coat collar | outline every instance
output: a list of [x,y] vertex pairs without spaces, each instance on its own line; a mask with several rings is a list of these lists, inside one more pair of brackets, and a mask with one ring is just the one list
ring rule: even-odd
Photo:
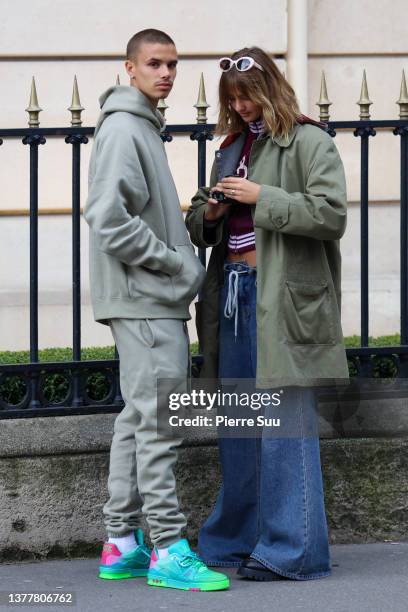
[[[260,138],[261,141],[264,138],[271,138],[273,142],[277,144],[282,147],[288,147],[291,143],[295,135],[299,125],[296,124],[291,131],[288,136],[288,138],[280,137],[274,137],[271,135],[266,135]],[[239,133],[229,134],[220,145],[220,149],[226,148],[238,139],[243,133]]]
[[[271,138],[274,143],[278,144],[278,146],[285,148],[289,146],[293,140],[299,128],[299,125],[303,125],[307,123],[314,125],[326,131],[328,127],[326,123],[316,121],[305,115],[300,115],[297,119],[296,123],[291,130],[286,138],[281,136],[274,137],[271,135],[264,137],[267,138]],[[220,146],[220,149],[226,148],[236,140],[242,133],[234,133],[227,136]]]
[[273,142],[277,144],[281,147],[285,148],[289,146],[293,140],[297,131],[299,127],[298,124],[295,124],[292,129],[289,133],[287,137],[279,136],[274,137],[271,135],[269,135]]
[[289,134],[287,138],[279,137],[272,138],[273,141],[282,147],[288,147],[293,140],[299,128],[299,125],[309,124],[314,125],[327,132],[328,126],[326,122],[316,121],[311,118],[307,116],[302,114],[296,118],[296,123]]

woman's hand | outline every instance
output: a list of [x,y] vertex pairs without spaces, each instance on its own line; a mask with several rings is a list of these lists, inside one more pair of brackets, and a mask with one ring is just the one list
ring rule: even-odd
[[[213,221],[217,220],[224,215],[226,211],[230,208],[231,204],[224,204],[219,202],[215,199],[210,197],[207,202],[207,207],[204,216],[205,219],[209,221]],[[221,183],[217,183],[217,185],[212,188],[212,191],[216,190],[223,191]]]
[[243,178],[235,177],[227,177],[222,179],[221,183],[217,184],[216,189],[219,184],[226,196],[235,199],[239,202],[244,204],[255,205],[259,196],[261,185],[258,184]]

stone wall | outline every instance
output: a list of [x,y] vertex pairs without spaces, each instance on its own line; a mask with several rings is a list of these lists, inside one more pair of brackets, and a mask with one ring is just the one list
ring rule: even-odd
[[[4,562],[27,559],[97,555],[104,537],[102,507],[106,499],[109,451],[114,415],[93,415],[0,421],[0,560]],[[408,533],[408,435],[405,427],[400,430],[401,437],[342,438],[326,437],[321,440],[321,453],[331,543],[340,543],[405,540]],[[212,508],[220,482],[218,455],[213,432],[199,438],[189,438],[181,450],[177,470],[178,491],[181,506],[188,518],[188,536],[195,544],[199,527]],[[328,425],[329,406],[321,429],[323,437],[337,435]],[[386,414],[384,404],[377,409]],[[378,427],[370,432],[382,433]],[[351,427],[345,434],[354,434]]]

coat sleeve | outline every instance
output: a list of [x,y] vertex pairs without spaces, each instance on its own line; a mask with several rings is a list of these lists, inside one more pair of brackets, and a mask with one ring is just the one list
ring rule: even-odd
[[186,215],[186,225],[193,243],[198,247],[203,248],[216,246],[221,242],[223,234],[224,217],[222,217],[216,224],[206,225],[204,218],[209,192],[211,187],[216,184],[216,168],[214,163],[212,168],[210,180],[210,187],[201,187],[192,199],[192,203]]
[[[134,141],[130,134],[124,130],[110,130],[104,131],[102,126],[95,143],[96,149],[95,170],[90,182],[88,198],[85,206],[84,217],[97,239],[99,249],[128,265],[143,266],[152,270],[159,270],[170,275],[177,274],[182,264],[182,256],[168,247],[164,242],[160,240],[146,223],[141,219],[140,214],[146,205],[155,205],[149,201],[150,196]],[[128,209],[128,204],[132,202],[132,215]]]
[[304,193],[297,192],[289,193],[282,188],[268,185],[262,185],[256,205],[254,223],[256,227],[288,234],[299,235],[321,240],[333,240],[340,239],[346,228],[346,209],[347,203],[345,178],[343,166],[336,147],[329,135],[323,134],[309,154],[307,158],[301,154],[301,147],[297,150],[300,157],[297,167],[303,168],[305,179],[305,188]]

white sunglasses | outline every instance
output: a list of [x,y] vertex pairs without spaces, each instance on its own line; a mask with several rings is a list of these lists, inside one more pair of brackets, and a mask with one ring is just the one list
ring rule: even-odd
[[263,67],[258,63],[251,57],[247,56],[244,56],[235,60],[228,57],[224,57],[219,60],[219,66],[222,71],[225,72],[229,71],[234,65],[238,71],[243,72],[249,70],[254,66],[260,70],[264,71]]

